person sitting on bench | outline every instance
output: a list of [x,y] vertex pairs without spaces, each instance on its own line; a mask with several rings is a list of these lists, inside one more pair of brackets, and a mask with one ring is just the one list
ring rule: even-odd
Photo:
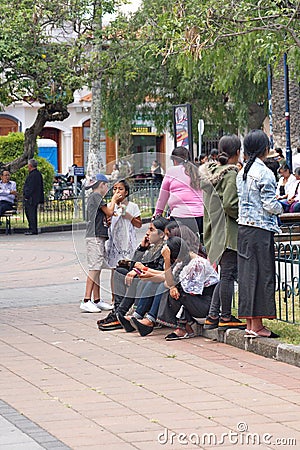
[[17,193],[16,186],[16,182],[10,180],[10,173],[8,170],[4,169],[1,174],[0,189],[0,216],[2,216],[5,212],[13,209],[14,204]]

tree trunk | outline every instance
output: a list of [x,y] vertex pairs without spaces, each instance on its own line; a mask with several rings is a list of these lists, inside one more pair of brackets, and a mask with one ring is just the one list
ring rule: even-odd
[[47,105],[40,108],[35,121],[31,127],[25,130],[24,153],[19,157],[3,166],[12,173],[16,172],[17,170],[26,165],[29,159],[33,158],[34,154],[36,150],[36,141],[42,130],[47,122],[56,121],[62,121],[68,117],[69,113],[66,106],[60,103],[55,104]]
[[264,109],[264,108],[255,103],[251,104],[248,108],[248,129],[260,129],[266,116]]
[[91,121],[90,124],[90,137],[88,157],[86,174],[88,178],[95,176],[95,174],[100,172],[101,168],[106,165],[106,161],[103,161],[100,153],[101,147],[100,148],[101,128],[101,76],[99,79],[93,82],[92,89]]

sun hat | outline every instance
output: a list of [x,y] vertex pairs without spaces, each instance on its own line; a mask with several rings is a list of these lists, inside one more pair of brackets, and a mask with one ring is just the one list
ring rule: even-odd
[[276,151],[277,150],[271,149],[270,149],[267,156],[265,157],[269,159],[270,158],[278,158],[279,155],[278,154]]
[[89,181],[85,187],[86,190],[91,188],[95,188],[101,183],[99,182],[109,183],[109,181],[107,177],[104,174],[100,173],[98,174],[96,174],[96,176],[91,177]]

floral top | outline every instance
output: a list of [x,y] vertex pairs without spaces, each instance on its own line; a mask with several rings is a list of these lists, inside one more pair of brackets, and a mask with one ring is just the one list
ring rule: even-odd
[[[108,265],[112,268],[116,267],[119,260],[126,259],[131,260],[137,245],[136,231],[131,221],[124,217],[124,211],[122,207],[115,205],[115,212],[111,220],[111,224],[109,228],[109,239],[106,244],[107,260]],[[140,216],[140,211],[138,205],[130,201],[126,206],[126,210],[131,216],[135,218]]]
[[[204,288],[216,284],[219,280],[219,276],[208,260],[199,256],[194,257],[196,258],[192,258],[190,262],[183,268],[179,274],[178,278],[180,282],[182,288],[186,293],[195,294],[201,295]],[[183,262],[178,262],[173,269],[173,275],[176,279],[176,272],[180,270],[182,266]]]

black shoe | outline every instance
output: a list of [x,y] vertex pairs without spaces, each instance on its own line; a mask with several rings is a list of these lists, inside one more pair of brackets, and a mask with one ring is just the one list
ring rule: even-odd
[[211,316],[207,316],[204,323],[204,329],[205,329],[209,330],[218,328],[219,320],[219,318],[214,318],[216,319],[209,317]]
[[111,331],[120,329],[124,329],[123,328],[119,321],[117,320],[114,321],[109,323],[105,323],[99,324],[97,322],[98,328],[99,330],[104,331]]
[[100,318],[97,322],[98,325],[107,324],[117,321],[117,318],[115,312],[110,312],[105,318],[101,319]]
[[139,332],[142,337],[143,337],[151,333],[152,332],[154,327],[152,326],[148,326],[144,324],[141,323],[137,318],[133,316],[131,319],[135,327]]
[[132,332],[136,330],[126,318],[120,313],[118,313],[117,316],[118,319],[123,328],[124,328],[126,332]]
[[240,329],[245,330],[246,328],[246,324],[235,317],[231,315],[229,322],[221,318],[219,321],[218,326],[218,328],[223,330],[232,329]]
[[270,338],[278,338],[279,336],[279,335],[275,333],[272,331],[271,330],[271,334],[267,337]]

